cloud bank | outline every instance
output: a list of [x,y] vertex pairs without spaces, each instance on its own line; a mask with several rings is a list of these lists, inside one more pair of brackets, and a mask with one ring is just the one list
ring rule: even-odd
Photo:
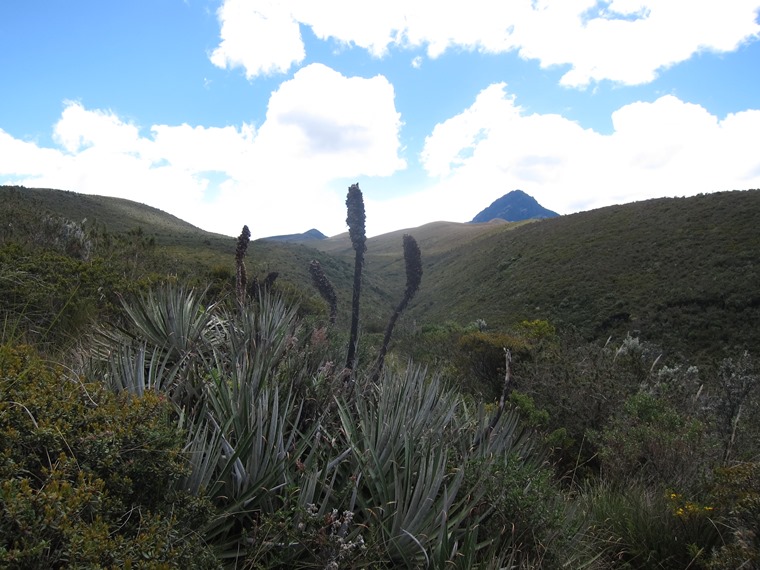
[[[467,18],[462,17],[462,3],[443,1],[362,3],[346,0],[282,0],[225,0],[216,14],[220,25],[219,45],[208,55],[213,64],[226,69],[241,68],[250,80],[260,75],[291,73],[269,96],[264,122],[220,127],[184,124],[139,126],[106,109],[88,109],[78,101],[68,101],[52,130],[53,147],[18,139],[0,129],[0,182],[130,198],[165,210],[207,230],[235,236],[246,223],[255,237],[301,232],[315,226],[330,236],[345,231],[345,194],[348,184],[359,180],[365,192],[370,236],[436,220],[467,221],[494,199],[514,188],[524,189],[549,208],[564,213],[653,197],[760,187],[760,159],[755,150],[760,124],[760,110],[749,109],[718,118],[703,107],[671,95],[622,105],[611,114],[612,132],[602,135],[559,114],[528,113],[503,82],[485,86],[469,105],[431,128],[417,157],[410,154],[400,138],[404,119],[395,106],[395,88],[385,76],[346,76],[320,63],[306,64],[302,30],[305,25],[317,36],[382,57],[391,49],[424,49],[428,58],[440,57],[449,49],[466,49],[494,53],[514,51],[545,66],[567,66],[561,83],[579,88],[604,79],[628,85],[651,81],[660,71],[703,50],[728,51],[758,36],[757,1],[615,0],[516,0],[509,2],[474,1],[466,6]],[[385,199],[382,187],[396,182],[396,175],[420,166],[423,176],[403,195]]]
[[760,4],[755,0],[667,0],[511,0],[507,2],[476,0],[468,3],[434,0],[363,2],[352,0],[324,0],[318,3],[311,0],[226,0],[217,13],[222,29],[220,46],[210,56],[213,63],[222,67],[242,67],[249,78],[262,74],[286,71],[304,59],[305,49],[299,25],[308,26],[318,38],[364,49],[380,58],[391,48],[426,48],[428,57],[437,58],[449,49],[465,49],[493,53],[516,51],[521,57],[538,61],[542,67],[566,66],[570,69],[561,77],[561,84],[570,87],[582,87],[604,80],[629,85],[651,82],[660,71],[688,59],[702,51],[729,52],[760,35],[760,23],[756,20]]
[[[322,65],[305,67],[271,95],[266,120],[258,130],[248,124],[225,128],[155,125],[146,132],[108,111],[85,109],[81,104],[69,101],[54,129],[55,149],[15,139],[0,129],[0,156],[15,156],[14,161],[0,164],[0,178],[29,186],[63,188],[89,193],[125,197],[158,207],[208,230],[233,235],[246,223],[258,238],[285,232],[299,233],[314,226],[331,235],[345,231],[345,180],[370,176],[388,177],[406,166],[400,155],[399,116],[393,105],[393,89],[384,78],[346,78]],[[502,82],[483,89],[469,108],[437,125],[426,139],[419,160],[428,174],[427,186],[414,194],[389,199],[367,198],[368,232],[373,235],[437,220],[467,221],[496,197],[518,187],[552,209],[564,213],[666,195],[680,196],[728,189],[760,188],[760,158],[753,145],[760,128],[760,110],[749,110],[720,119],[699,106],[668,95],[651,102],[627,104],[612,113],[613,133],[599,134],[559,115],[526,113]],[[339,91],[345,99],[333,100]]]
[[153,125],[146,129],[125,121],[109,110],[87,109],[80,103],[68,101],[52,133],[57,148],[43,148],[34,143],[16,139],[0,129],[0,155],[14,159],[0,161],[0,181],[30,186],[69,189],[85,193],[124,197],[158,207],[207,230],[235,236],[244,223],[249,225],[255,238],[288,231],[296,234],[324,221],[324,231],[342,232],[344,223],[334,215],[343,209],[341,192],[336,192],[335,180],[363,176],[389,176],[406,166],[399,154],[400,117],[394,106],[394,89],[384,77],[345,77],[320,63],[304,67],[270,96],[265,122],[258,129],[248,124],[225,128],[183,125]]
[[760,126],[760,110],[749,110],[719,119],[700,106],[666,95],[650,103],[639,102],[622,106],[612,114],[613,132],[605,135],[585,128],[558,115],[528,114],[519,107],[503,82],[484,89],[468,109],[438,125],[426,140],[421,159],[428,174],[439,179],[437,190],[444,193],[445,199],[466,206],[460,195],[464,188],[487,199],[491,188],[523,189],[551,208],[563,213],[666,195],[679,196],[722,190],[760,187],[760,157],[753,149],[752,136]]

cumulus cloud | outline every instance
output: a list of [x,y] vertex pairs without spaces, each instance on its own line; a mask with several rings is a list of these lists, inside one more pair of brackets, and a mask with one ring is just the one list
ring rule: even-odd
[[405,162],[397,156],[401,146],[398,137],[401,124],[400,114],[395,110],[393,87],[383,75],[368,79],[359,77],[348,78],[322,64],[312,64],[298,71],[291,80],[283,82],[270,98],[265,123],[259,132],[260,144],[282,160],[307,162],[315,176],[332,177],[389,175],[405,166]]
[[552,209],[564,213],[666,195],[691,195],[702,192],[760,187],[760,162],[754,142],[760,129],[760,110],[747,110],[718,118],[702,107],[670,95],[624,105],[612,114],[612,133],[602,134],[556,114],[528,113],[501,82],[483,89],[468,108],[437,125],[426,139],[419,159],[428,176],[406,195],[384,200],[376,189],[405,166],[398,140],[400,118],[394,106],[392,86],[383,78],[347,78],[320,64],[302,69],[271,95],[265,121],[258,129],[251,125],[218,128],[186,125],[154,125],[146,130],[106,110],[91,110],[76,102],[68,102],[52,133],[57,146],[50,149],[0,133],[0,181],[129,198],[160,208],[210,231],[234,235],[247,223],[256,237],[300,232],[314,226],[331,235],[345,231],[345,190],[349,182],[361,181],[368,212],[368,233],[374,235],[435,220],[469,221],[480,208],[512,189],[521,188]]
[[0,161],[0,181],[30,186],[60,188],[86,193],[123,197],[157,207],[210,231],[236,235],[244,223],[250,227],[254,237],[301,232],[316,224],[327,233],[341,233],[345,227],[343,203],[347,177],[388,176],[405,167],[399,143],[400,117],[394,106],[394,89],[384,77],[346,77],[320,64],[305,66],[271,95],[265,121],[258,129],[251,125],[216,127],[182,125],[154,125],[145,130],[107,110],[87,109],[79,102],[68,102],[53,130],[54,149],[15,139],[0,129],[0,156],[12,158]]
[[760,126],[760,110],[749,110],[720,119],[701,107],[668,95],[649,102],[638,102],[623,106],[611,115],[614,128],[612,134],[601,134],[558,115],[527,114],[517,103],[504,83],[488,86],[479,94],[472,106],[437,126],[426,140],[421,156],[421,163],[435,180],[425,193],[387,205],[397,210],[414,209],[424,203],[436,209],[432,218],[466,222],[478,212],[466,210],[473,204],[486,204],[512,189],[523,189],[554,210],[564,213],[667,195],[680,196],[723,190],[760,187],[760,158],[753,150],[753,139]]
[[381,58],[391,47],[425,47],[429,56],[435,58],[452,48],[498,53],[516,50],[524,58],[538,60],[542,67],[570,66],[560,81],[564,85],[578,88],[603,79],[633,85],[652,81],[660,70],[684,61],[702,51],[725,52],[735,50],[741,43],[760,38],[760,24],[756,21],[760,4],[757,0],[700,0],[540,0],[513,0],[509,2],[477,0],[467,3],[432,0],[372,2],[358,2],[351,0],[283,0],[275,5],[267,0],[226,0],[219,12],[222,33],[220,45],[212,56],[212,61],[219,66],[242,66],[249,77],[275,71],[284,71],[304,58],[304,45],[298,30],[299,24],[309,26],[317,37],[364,49]]
[[299,25],[292,17],[286,3],[275,0],[226,0],[216,13],[221,26],[220,43],[210,56],[211,63],[222,68],[243,67],[248,78],[264,74],[287,72],[293,64],[301,63],[305,56],[305,48],[301,38]]

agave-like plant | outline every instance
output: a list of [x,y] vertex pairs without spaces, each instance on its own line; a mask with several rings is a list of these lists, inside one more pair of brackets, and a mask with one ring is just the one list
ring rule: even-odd
[[303,401],[297,397],[297,387],[306,380],[295,375],[281,376],[283,368],[299,370],[289,362],[291,349],[296,345],[298,324],[296,310],[270,291],[261,291],[255,302],[230,308],[220,303],[205,306],[195,291],[169,286],[125,302],[126,324],[118,329],[104,329],[98,334],[94,359],[112,389],[142,394],[148,389],[165,393],[177,407],[180,427],[187,430],[188,475],[177,484],[181,489],[211,498],[219,511],[204,530],[205,540],[216,546],[219,558],[233,566],[244,556],[249,546],[244,531],[256,516],[272,513],[282,507],[285,490],[293,486],[299,473],[295,463],[308,455],[313,435],[302,425],[315,425],[302,422]]
[[311,260],[309,268],[313,283],[323,298],[328,303],[329,309],[329,321],[331,325],[336,323],[337,318],[337,296],[332,284],[325,274],[318,260]]
[[366,234],[365,225],[366,217],[362,193],[358,184],[354,184],[349,187],[346,201],[347,209],[347,224],[349,228],[349,234],[355,254],[354,277],[353,285],[351,326],[346,364],[347,369],[353,370],[356,365],[356,355],[358,339],[360,305],[362,274],[366,249]]
[[236,296],[239,304],[244,304],[246,298],[247,284],[247,277],[244,259],[247,250],[251,235],[248,225],[244,225],[240,235],[237,240],[235,256],[236,266]]
[[301,407],[291,392],[283,395],[277,387],[266,387],[257,391],[243,387],[234,387],[236,381],[220,378],[209,391],[209,401],[205,419],[193,423],[190,427],[191,436],[187,448],[191,463],[191,471],[181,485],[185,490],[210,497],[220,510],[203,531],[205,540],[215,545],[218,555],[222,560],[234,565],[245,558],[249,545],[244,531],[253,527],[255,519],[274,513],[285,505],[288,491],[295,483],[298,472],[296,465],[298,458],[305,454],[309,445],[309,434],[302,434],[297,428]]
[[[284,565],[303,567],[306,562],[337,562],[344,551],[339,546],[366,539],[390,568],[400,565],[419,567],[474,567],[494,540],[478,533],[478,523],[490,512],[476,477],[467,476],[467,463],[475,459],[485,465],[509,456],[530,465],[542,461],[540,449],[518,423],[517,414],[507,410],[490,423],[482,406],[472,411],[456,391],[443,385],[439,379],[410,364],[405,371],[385,370],[377,383],[359,375],[357,389],[333,397],[334,405],[314,408],[304,397],[316,377],[304,362],[296,310],[270,291],[261,291],[252,302],[205,305],[197,292],[177,287],[167,287],[124,303],[126,322],[121,328],[101,330],[93,357],[112,388],[141,394],[148,390],[162,391],[176,405],[179,427],[187,431],[188,475],[177,484],[181,489],[210,498],[218,510],[202,531],[205,540],[215,546],[220,560],[230,567],[264,564],[276,558]],[[252,537],[262,520],[281,518],[283,513],[293,513],[292,524],[330,520],[329,528],[319,527],[315,536],[296,540],[286,527],[273,538]],[[330,533],[332,543],[320,544],[321,532]]]
[[124,390],[140,395],[147,389],[159,390],[179,406],[189,408],[201,397],[203,380],[213,355],[213,346],[224,340],[220,337],[218,313],[220,304],[204,305],[202,293],[169,284],[130,299],[121,299],[125,317],[123,326],[103,326],[96,330],[91,343],[91,366],[94,373],[101,375],[112,389],[119,391]]
[[482,503],[482,491],[477,481],[465,483],[465,466],[475,457],[483,461],[496,460],[510,454],[527,462],[534,461],[530,435],[519,427],[516,413],[507,412],[493,428],[487,441],[475,447],[472,443],[489,420],[482,410],[474,417],[463,405],[461,397],[453,390],[445,388],[436,377],[428,378],[424,370],[410,366],[404,374],[387,371],[381,382],[352,401],[341,401],[339,408],[342,432],[350,453],[343,465],[356,483],[356,501],[357,517],[384,547],[391,564],[428,567],[474,557],[491,539],[477,536],[478,523],[488,512],[489,506]]

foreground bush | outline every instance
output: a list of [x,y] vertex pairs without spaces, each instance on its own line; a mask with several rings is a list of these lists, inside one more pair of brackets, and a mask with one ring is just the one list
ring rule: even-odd
[[152,392],[140,398],[106,391],[101,383],[87,381],[48,367],[31,348],[0,345],[0,488],[0,565],[7,568],[124,567],[172,567],[176,565],[214,567],[215,562],[194,529],[211,514],[209,505],[202,500],[175,490],[174,483],[185,474],[185,461],[182,451],[184,436],[178,432],[165,399]]
[[579,499],[579,506],[588,514],[590,525],[586,543],[592,552],[597,553],[594,568],[605,569],[615,568],[628,569],[664,569],[705,568],[712,552],[722,544],[722,538],[714,520],[714,506],[693,501],[675,492],[665,492],[650,488],[636,482],[620,485],[598,483],[588,488]]
[[755,461],[722,468],[717,471],[713,494],[714,503],[722,505],[722,515],[718,521],[719,528],[726,536],[728,543],[715,552],[709,566],[710,570],[726,570],[736,568],[760,568],[760,462]]

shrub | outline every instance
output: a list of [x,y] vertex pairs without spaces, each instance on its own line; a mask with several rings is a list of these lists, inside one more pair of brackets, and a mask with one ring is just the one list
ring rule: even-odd
[[665,569],[704,568],[711,551],[722,542],[713,520],[713,507],[686,500],[681,494],[653,489],[634,482],[619,486],[603,483],[598,483],[587,488],[579,498],[579,506],[588,514],[589,528],[586,541],[597,555],[595,567],[602,569]]
[[500,394],[505,372],[505,359],[504,350],[508,349],[516,353],[523,351],[528,347],[520,338],[505,333],[493,332],[474,331],[463,334],[458,341],[458,353],[456,357],[457,366],[462,378],[469,379],[472,384],[468,391],[480,392],[487,398],[495,398]]
[[631,476],[641,478],[653,484],[658,488],[674,487],[695,489],[702,484],[709,469],[708,442],[705,423],[680,412],[664,400],[646,392],[639,392],[626,400],[622,409],[601,432],[592,432],[592,441],[598,445],[602,469],[606,476],[618,481],[624,480]]
[[570,548],[573,532],[566,525],[565,499],[554,484],[552,471],[545,467],[528,463],[516,456],[504,456],[500,459],[485,461],[472,460],[466,466],[467,477],[483,491],[482,503],[490,506],[490,512],[480,524],[479,536],[490,537],[498,543],[514,551],[513,561],[518,564],[530,563],[542,568],[554,568],[570,561],[573,555]]
[[[638,392],[641,385],[646,382],[656,361],[656,351],[628,336],[617,346],[610,341],[602,346],[588,342],[567,333],[549,342],[535,343],[527,357],[515,360],[515,388],[532,398],[537,408],[549,413],[548,431],[565,430],[563,452],[559,458],[562,468],[574,470],[576,476],[596,469],[596,448],[588,443],[589,432],[603,430],[610,420],[618,414],[627,398]],[[578,471],[577,466],[583,466],[582,471]]]
[[171,409],[162,397],[149,393],[140,398],[125,394],[117,396],[105,390],[100,383],[68,376],[60,369],[49,369],[30,348],[4,346],[0,346],[0,473],[3,481],[0,491],[0,562],[10,568],[125,567],[134,564],[200,564],[213,568],[213,557],[193,530],[212,513],[206,502],[174,490],[174,484],[186,471],[182,450],[184,437],[170,417]]
[[749,353],[745,352],[738,358],[728,358],[721,361],[715,380],[716,385],[713,389],[711,406],[717,429],[723,448],[723,461],[727,464],[730,459],[746,460],[755,456],[760,439],[760,432],[756,427],[755,417],[760,408],[760,375]]
[[755,568],[760,566],[760,463],[756,461],[718,469],[713,491],[713,502],[721,506],[720,528],[727,531],[727,543],[714,552],[709,564],[710,570],[726,570],[738,568]]

